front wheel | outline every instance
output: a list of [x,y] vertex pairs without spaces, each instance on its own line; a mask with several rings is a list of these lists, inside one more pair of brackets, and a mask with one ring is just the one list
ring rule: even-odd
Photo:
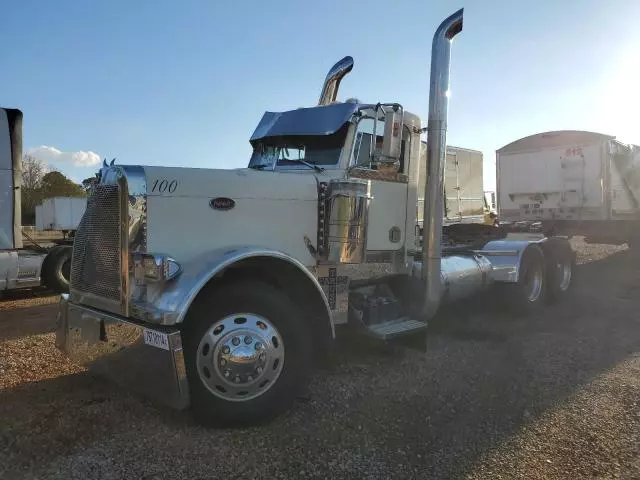
[[307,379],[311,362],[309,329],[297,306],[280,290],[269,285],[256,282],[243,282],[215,288],[197,301],[187,315],[183,337],[192,411],[197,420],[207,425],[245,425],[271,420],[290,406]]

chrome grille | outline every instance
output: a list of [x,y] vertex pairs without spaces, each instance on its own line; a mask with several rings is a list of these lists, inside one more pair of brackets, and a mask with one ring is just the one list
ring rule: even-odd
[[75,235],[71,268],[71,277],[70,281],[72,290],[90,294],[119,302],[121,298],[121,243],[120,194],[118,185],[105,185],[99,184],[94,187],[93,192],[87,201],[87,207]]

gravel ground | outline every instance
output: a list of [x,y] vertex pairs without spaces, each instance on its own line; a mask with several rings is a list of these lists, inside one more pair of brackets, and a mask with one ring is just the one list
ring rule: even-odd
[[120,479],[209,478],[563,478],[640,478],[640,320],[637,315],[640,298],[640,258],[623,247],[575,244],[579,261],[575,287],[568,300],[533,317],[516,319],[503,316],[490,297],[444,312],[433,325],[427,354],[401,349],[386,349],[362,342],[339,344],[333,362],[316,375],[305,395],[290,413],[264,427],[238,430],[210,430],[194,425],[188,414],[165,409],[102,381],[66,361],[54,347],[55,297],[13,298],[0,303],[0,478]]

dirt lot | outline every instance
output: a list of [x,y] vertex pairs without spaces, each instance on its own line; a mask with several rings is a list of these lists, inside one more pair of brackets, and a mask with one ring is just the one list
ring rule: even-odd
[[640,256],[621,247],[575,244],[580,259],[575,287],[567,301],[530,318],[507,318],[486,298],[464,307],[447,311],[434,323],[427,354],[406,350],[380,350],[371,345],[340,344],[334,362],[316,375],[306,396],[300,399],[292,412],[265,427],[240,430],[208,430],[194,425],[188,414],[170,411],[115,387],[70,364],[54,349],[55,298],[44,296],[0,300],[0,478],[118,479],[123,478],[507,478],[640,478],[640,280]]

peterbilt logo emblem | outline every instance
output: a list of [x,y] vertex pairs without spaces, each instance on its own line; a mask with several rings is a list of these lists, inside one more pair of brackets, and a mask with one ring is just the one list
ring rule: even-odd
[[221,210],[225,211],[230,210],[235,207],[235,201],[232,199],[224,197],[218,197],[210,200],[209,204],[212,209],[217,210]]

